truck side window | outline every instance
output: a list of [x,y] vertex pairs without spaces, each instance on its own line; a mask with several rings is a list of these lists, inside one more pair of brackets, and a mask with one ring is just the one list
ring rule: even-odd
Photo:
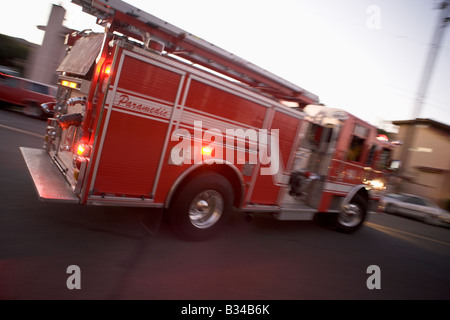
[[324,144],[327,144],[331,142],[332,133],[333,129],[330,125],[330,127],[326,126],[321,126],[316,124],[312,124],[308,130],[307,138],[308,138],[309,145],[310,147],[319,148],[324,148]]
[[309,129],[307,137],[309,142],[311,146],[317,147],[319,145],[321,133],[322,133],[322,127],[321,127],[316,124],[312,124]]
[[360,161],[364,143],[364,139],[362,139],[356,136],[353,136],[347,158],[348,161]]
[[413,197],[411,197],[403,202],[413,204],[424,206],[426,206],[427,205],[424,200],[423,200],[419,198]]
[[381,169],[387,169],[390,165],[390,155],[391,151],[388,149],[383,148],[381,152],[379,161],[378,166]]
[[376,145],[372,145],[369,151],[368,155],[365,166],[372,166],[375,154],[376,149]]

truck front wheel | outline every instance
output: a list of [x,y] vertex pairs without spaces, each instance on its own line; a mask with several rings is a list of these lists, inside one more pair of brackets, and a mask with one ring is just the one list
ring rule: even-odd
[[342,211],[335,215],[335,219],[334,224],[336,229],[343,232],[348,233],[354,232],[360,228],[364,221],[366,217],[367,213],[367,203],[361,195],[355,195],[351,201],[343,207]]
[[206,173],[195,178],[182,185],[173,198],[169,210],[169,221],[176,235],[185,240],[197,241],[209,239],[222,229],[230,216],[232,210],[233,194],[231,185],[227,179],[220,175],[215,173]]

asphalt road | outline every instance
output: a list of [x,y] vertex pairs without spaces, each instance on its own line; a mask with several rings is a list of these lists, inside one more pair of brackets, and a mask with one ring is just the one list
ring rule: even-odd
[[[252,222],[247,222],[236,211],[225,231],[210,241],[194,243],[177,240],[163,221],[156,234],[150,234],[142,227],[139,217],[145,216],[151,219],[158,216],[158,210],[127,208],[92,207],[38,201],[32,182],[19,150],[20,146],[41,148],[45,125],[45,121],[29,118],[11,111],[0,110],[0,299],[53,300],[60,299],[215,300],[318,300],[450,299],[450,230],[387,214],[371,215],[364,227],[355,234],[346,235],[323,228],[311,222],[281,222],[264,215],[257,215]],[[68,289],[68,282],[80,284],[80,289]],[[380,284],[379,288],[368,289],[368,282]],[[379,272],[368,271],[369,266],[378,266]],[[78,265],[79,271],[74,273],[69,267]],[[371,282],[369,278],[376,275],[376,282]]]

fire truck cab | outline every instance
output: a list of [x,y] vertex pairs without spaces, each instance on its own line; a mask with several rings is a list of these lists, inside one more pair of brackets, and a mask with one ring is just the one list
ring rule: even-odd
[[[305,212],[310,212],[323,221],[327,221],[342,231],[351,232],[355,231],[365,219],[368,210],[374,209],[377,202],[386,189],[390,174],[391,151],[394,145],[388,142],[379,141],[377,128],[341,109],[330,108],[322,105],[308,105],[303,110],[306,114],[307,125],[301,134],[302,138],[296,151],[288,189],[283,202],[286,206],[292,206],[294,213],[301,203],[304,207]],[[277,215],[281,218],[285,215],[294,218],[285,210]]]
[[[341,231],[354,233],[363,223],[369,209],[369,201],[377,199],[387,183],[386,170],[390,147],[378,142],[376,128],[346,112],[321,105],[316,95],[236,56],[124,2],[117,0],[73,0],[105,27],[105,33],[81,32],[66,37],[71,49],[59,68],[57,102],[41,105],[44,110],[54,110],[54,117],[49,120],[43,149],[20,148],[40,198],[44,201],[62,201],[76,204],[160,208],[167,214],[176,234],[185,239],[202,240],[211,237],[221,229],[234,207],[245,213],[268,213],[281,220],[318,220]],[[296,102],[297,108],[287,107],[284,101]]]

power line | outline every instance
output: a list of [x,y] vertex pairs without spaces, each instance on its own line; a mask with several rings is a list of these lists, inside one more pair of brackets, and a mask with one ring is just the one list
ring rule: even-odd
[[450,20],[450,0],[445,0],[440,3],[439,8],[441,10],[435,30],[433,38],[427,58],[423,72],[422,78],[420,82],[417,96],[412,116],[412,119],[419,118],[422,107],[428,87],[429,83],[435,64],[436,59],[440,46],[441,41],[445,30],[445,28]]

